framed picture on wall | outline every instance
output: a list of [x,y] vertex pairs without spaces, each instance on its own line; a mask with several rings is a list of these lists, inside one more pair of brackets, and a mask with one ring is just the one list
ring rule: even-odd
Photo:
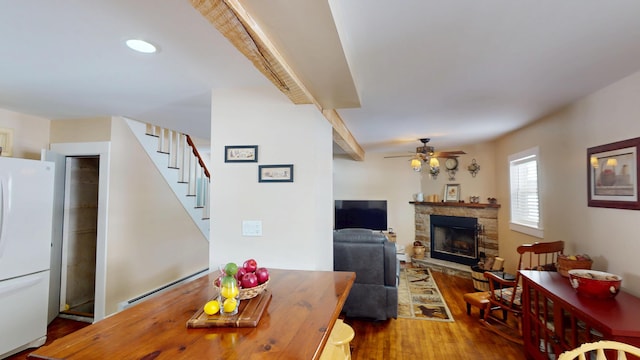
[[13,129],[4,128],[0,128],[0,155],[9,157],[12,156],[13,144]]
[[458,184],[446,184],[445,187],[444,196],[444,200],[447,202],[459,202],[460,198],[460,185]]
[[259,171],[258,178],[259,182],[293,182],[293,165],[289,164],[287,165],[259,165]]
[[258,145],[234,145],[232,146],[225,146],[225,162],[258,162]]
[[640,210],[640,194],[638,186],[638,179],[640,175],[639,151],[640,137],[593,147],[587,149],[588,206]]

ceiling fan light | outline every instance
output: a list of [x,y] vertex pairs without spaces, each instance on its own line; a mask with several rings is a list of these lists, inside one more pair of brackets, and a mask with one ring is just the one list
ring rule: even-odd
[[422,167],[422,163],[420,159],[415,158],[411,160],[411,166],[414,171],[419,172],[421,171]]
[[435,167],[439,167],[440,166],[439,161],[437,158],[433,157],[429,160],[429,166],[433,168]]

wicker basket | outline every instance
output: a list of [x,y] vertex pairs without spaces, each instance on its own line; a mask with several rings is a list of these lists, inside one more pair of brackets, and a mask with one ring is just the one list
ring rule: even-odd
[[[266,281],[266,282],[255,287],[251,288],[243,288],[239,289],[239,300],[247,300],[255,297],[262,293],[267,287],[269,280]],[[215,288],[218,289],[218,286],[214,285]]]
[[568,271],[574,269],[586,269],[590,270],[593,262],[591,259],[583,260],[572,260],[565,256],[558,256],[558,272],[564,277],[569,277]]

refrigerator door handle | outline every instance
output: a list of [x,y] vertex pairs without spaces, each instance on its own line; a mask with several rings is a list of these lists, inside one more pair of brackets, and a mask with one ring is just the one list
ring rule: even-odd
[[8,207],[8,197],[7,195],[8,191],[7,187],[7,181],[4,177],[0,177],[0,259],[2,259],[4,251],[6,244],[6,238],[5,234],[6,232],[5,219],[6,215],[6,211]]
[[25,279],[19,279],[15,281],[11,281],[7,286],[0,281],[0,299],[7,294],[13,293],[21,289],[27,288],[32,286],[38,283],[43,280],[42,274],[36,277],[28,277]]

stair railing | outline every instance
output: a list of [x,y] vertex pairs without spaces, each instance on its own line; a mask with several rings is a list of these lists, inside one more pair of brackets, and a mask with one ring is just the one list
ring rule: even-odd
[[146,135],[158,137],[158,152],[168,154],[169,158],[168,167],[178,169],[179,171],[179,182],[187,184],[187,196],[195,196],[196,200],[196,208],[202,208],[202,219],[209,219],[209,198],[210,174],[202,157],[190,136],[177,131],[164,128],[156,125],[146,124]]

